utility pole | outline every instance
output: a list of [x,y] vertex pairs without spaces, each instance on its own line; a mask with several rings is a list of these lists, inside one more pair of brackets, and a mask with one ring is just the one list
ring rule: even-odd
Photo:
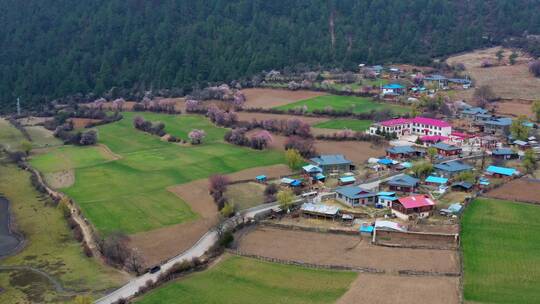
[[18,96],[17,101],[17,113],[20,117],[21,113],[20,100],[20,99]]

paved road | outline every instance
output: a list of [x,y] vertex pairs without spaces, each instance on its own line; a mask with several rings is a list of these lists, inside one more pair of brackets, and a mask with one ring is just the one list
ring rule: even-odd
[[208,232],[191,248],[161,265],[161,270],[152,274],[146,273],[129,281],[129,282],[122,287],[96,301],[97,304],[108,304],[113,303],[122,298],[127,298],[134,295],[138,291],[140,287],[144,286],[149,279],[154,282],[160,274],[168,270],[176,263],[186,260],[188,261],[195,257],[200,257],[218,241],[218,234],[214,229]]

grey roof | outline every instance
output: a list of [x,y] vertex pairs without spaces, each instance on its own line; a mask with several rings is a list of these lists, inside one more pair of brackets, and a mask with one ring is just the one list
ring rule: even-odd
[[499,148],[493,151],[492,152],[493,155],[516,155],[517,153],[511,149],[509,148]]
[[418,151],[410,146],[396,146],[386,149],[387,152],[394,154],[401,154],[416,153],[414,152]]
[[359,187],[360,186],[347,186],[343,187],[336,188],[336,192],[342,194],[342,195],[351,199],[357,199],[362,198],[373,197],[377,196],[377,194]]
[[311,158],[310,160],[320,166],[330,165],[334,165],[351,164],[351,161],[345,158],[344,155],[340,154],[334,154],[332,155],[320,155],[319,157]]
[[413,177],[408,175],[401,175],[403,176],[399,176],[395,177],[388,181],[388,185],[395,186],[399,186],[414,187],[419,183],[419,179]]
[[458,78],[449,78],[448,81],[453,83],[464,84],[469,84],[472,82],[468,79]]
[[473,115],[486,114],[488,113],[488,110],[484,109],[480,107],[472,107],[470,108],[469,108],[462,110],[462,113],[467,114]]
[[472,188],[473,184],[468,182],[462,181],[460,182],[456,182],[451,185],[453,187],[462,187],[466,189],[468,189]]
[[447,77],[446,77],[442,75],[435,74],[424,78],[424,80],[433,81],[440,81],[447,80]]
[[436,143],[438,144],[432,145],[432,146],[438,149],[444,150],[446,151],[450,151],[461,150],[461,148],[441,142]]
[[512,123],[512,119],[507,117],[501,117],[499,118],[494,118],[484,121],[484,124],[498,126],[510,126]]
[[453,162],[448,162],[440,164],[435,164],[434,167],[436,169],[448,172],[457,172],[469,170],[472,170],[472,166],[471,166],[460,161],[451,161]]

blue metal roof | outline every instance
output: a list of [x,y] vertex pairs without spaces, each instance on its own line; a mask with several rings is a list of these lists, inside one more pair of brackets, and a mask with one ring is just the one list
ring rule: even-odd
[[426,178],[425,182],[431,183],[446,184],[448,181],[448,179],[446,178],[434,176],[430,176]]
[[347,186],[343,187],[336,188],[336,192],[342,194],[342,195],[351,199],[356,199],[363,198],[372,197],[376,196],[376,193],[363,189],[357,186]]
[[387,158],[382,158],[384,159],[379,159],[378,162],[380,164],[386,165],[390,165],[394,162],[392,160]]
[[402,166],[405,168],[412,168],[412,163],[408,162],[405,162],[401,163],[401,167]]
[[436,169],[448,172],[457,172],[469,170],[472,170],[472,167],[469,165],[459,161],[451,161],[453,162],[448,162],[440,164],[435,164],[434,167]]
[[255,179],[259,180],[263,180],[267,178],[266,175],[260,175],[255,177],[257,178]]
[[383,191],[382,192],[378,192],[377,195],[380,196],[395,196],[396,194],[395,192]]
[[351,161],[345,158],[344,155],[340,154],[333,154],[331,155],[320,155],[319,157],[311,158],[311,161],[315,163],[320,166],[331,165],[351,164]]
[[356,178],[352,176],[343,176],[345,177],[341,177],[338,179],[342,182],[355,182],[356,180]]
[[462,110],[462,113],[467,114],[476,115],[483,114],[487,114],[488,112],[489,111],[480,107],[473,107],[466,109]]
[[399,84],[393,83],[392,84],[388,84],[383,86],[383,89],[402,89],[405,87]]
[[310,164],[302,167],[304,171],[311,173],[316,173],[324,171],[320,168],[320,167]]
[[493,151],[492,152],[493,155],[513,155],[518,154],[511,149],[509,148],[499,148]]
[[512,119],[507,117],[501,117],[499,118],[493,118],[484,122],[485,124],[499,126],[510,126],[512,123]]
[[321,180],[326,178],[326,176],[320,173],[317,173],[315,177],[316,179]]
[[441,75],[435,74],[424,78],[424,80],[433,81],[440,81],[447,80],[447,77]]
[[419,181],[419,179],[417,179],[411,176],[407,175],[402,175],[404,176],[398,176],[393,178],[389,181],[388,182],[389,185],[398,186],[402,186],[413,187],[417,185]]
[[386,151],[393,154],[403,154],[412,153],[416,152],[416,149],[415,149],[410,146],[393,146],[395,147],[388,148]]
[[499,174],[503,175],[510,176],[514,175],[516,173],[516,169],[512,168],[501,167],[490,165],[487,169],[486,171],[492,173]]

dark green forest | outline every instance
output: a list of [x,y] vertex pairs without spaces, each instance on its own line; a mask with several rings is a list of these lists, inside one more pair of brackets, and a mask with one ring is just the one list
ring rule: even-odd
[[13,111],[15,98],[19,95],[26,107],[72,94],[98,96],[114,87],[128,89],[132,92],[167,88],[187,92],[195,85],[244,78],[264,70],[298,66],[351,68],[361,62],[370,63],[405,62],[429,65],[431,58],[499,43],[505,38],[540,33],[540,0],[263,0],[0,0],[0,109]]

